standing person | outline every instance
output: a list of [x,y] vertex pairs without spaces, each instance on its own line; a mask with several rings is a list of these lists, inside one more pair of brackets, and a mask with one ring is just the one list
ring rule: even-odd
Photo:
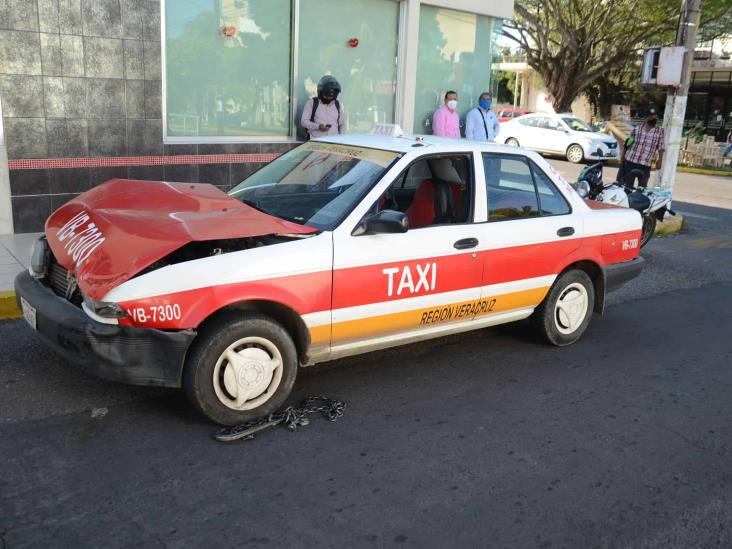
[[461,138],[459,123],[460,125],[459,115],[456,110],[458,96],[456,92],[451,90],[446,93],[444,99],[444,104],[437,109],[433,115],[432,135]]
[[301,124],[310,138],[314,138],[329,135],[345,134],[347,129],[345,111],[343,106],[337,98],[342,89],[339,83],[331,74],[321,77],[317,87],[317,96],[308,100],[303,110],[301,118]]
[[732,151],[732,130],[730,130],[727,135],[726,142],[726,146],[725,150],[723,154],[723,157],[727,157]]
[[493,142],[500,131],[500,123],[494,112],[490,110],[492,97],[490,93],[485,92],[480,95],[477,107],[468,112],[466,119],[466,138],[475,140]]
[[631,135],[632,142],[624,152],[621,166],[625,185],[632,188],[637,173],[639,186],[645,187],[650,177],[651,165],[654,158],[658,153],[658,159],[656,163],[656,170],[661,170],[664,150],[664,130],[657,126],[658,117],[655,109],[650,109],[643,125],[635,127]]

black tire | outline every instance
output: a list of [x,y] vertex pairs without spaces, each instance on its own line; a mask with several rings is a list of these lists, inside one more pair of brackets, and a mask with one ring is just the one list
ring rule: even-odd
[[508,138],[505,142],[505,144],[511,146],[515,147],[519,147],[520,146],[519,141],[515,138]]
[[[573,163],[578,164],[584,162],[584,151],[580,144],[572,144],[567,148],[566,155],[567,160]],[[575,154],[578,150],[580,154]]]
[[[533,313],[531,319],[536,335],[545,342],[558,346],[565,346],[576,342],[582,335],[589,324],[594,307],[594,288],[589,276],[582,270],[570,270],[561,275],[555,282],[546,297]],[[570,292],[577,292],[581,298],[581,291],[577,285],[584,287],[586,305],[581,322],[576,322],[576,327],[572,328],[571,324],[566,321],[567,317],[560,314],[557,308],[557,304],[559,300],[570,296]],[[581,317],[576,315],[577,320]]]
[[[214,320],[199,333],[188,355],[183,373],[183,388],[191,403],[206,417],[219,424],[229,426],[253,420],[273,413],[283,405],[291,391],[297,374],[298,360],[296,348],[291,336],[281,325],[268,317],[257,313],[229,313]],[[256,358],[245,358],[250,373],[254,376],[253,381],[245,380],[243,369],[240,377],[234,374],[233,387],[237,390],[248,382],[258,387],[263,383],[267,385],[261,393],[243,403],[244,406],[254,406],[259,399],[264,402],[250,409],[236,409],[236,395],[232,395],[227,386],[232,387],[231,374],[226,369],[236,370],[223,355],[229,347],[246,338],[251,341],[231,349],[235,352],[255,352]],[[267,363],[259,360],[266,355],[277,358],[281,365],[268,374],[261,365]]]
[[657,223],[657,219],[654,214],[649,214],[644,216],[643,217],[643,221],[641,239],[640,246],[641,248],[647,244],[655,233]]

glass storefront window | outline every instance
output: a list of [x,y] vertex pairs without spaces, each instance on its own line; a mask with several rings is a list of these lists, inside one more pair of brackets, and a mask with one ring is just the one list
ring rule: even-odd
[[452,89],[458,93],[458,109],[463,127],[466,113],[477,105],[478,95],[484,91],[496,92],[497,82],[491,79],[492,65],[497,54],[496,40],[501,30],[501,21],[491,17],[429,6],[423,4],[420,9],[419,45],[418,50],[414,125],[412,130],[416,133],[431,133],[432,114],[443,102],[445,92]]
[[299,58],[296,87],[298,106],[296,121],[299,139],[305,136],[299,124],[303,108],[308,99],[317,95],[317,83],[324,74],[332,74],[341,83],[342,91],[339,100],[347,114],[348,132],[369,132],[376,122],[393,123],[396,86],[396,62],[398,39],[399,3],[392,0],[300,0]]
[[168,136],[212,136],[216,137],[239,136],[288,136],[290,127],[291,0],[213,0],[194,2],[187,0],[167,0],[165,24],[166,72],[166,122]]

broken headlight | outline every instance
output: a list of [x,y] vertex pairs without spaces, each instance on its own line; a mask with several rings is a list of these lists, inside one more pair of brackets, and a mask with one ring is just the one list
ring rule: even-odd
[[85,295],[84,295],[83,300],[85,305],[88,310],[101,317],[106,318],[113,318],[117,319],[127,316],[126,311],[116,303],[110,302],[96,301]]
[[51,260],[51,250],[45,237],[42,237],[34,242],[31,253],[30,268],[30,274],[35,278],[43,278],[48,272]]

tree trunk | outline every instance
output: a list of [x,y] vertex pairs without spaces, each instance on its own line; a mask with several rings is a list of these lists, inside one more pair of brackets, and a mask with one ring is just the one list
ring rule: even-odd
[[613,103],[615,94],[610,92],[610,88],[611,84],[603,79],[600,79],[597,84],[598,91],[599,93],[598,104],[600,116],[606,119],[610,117],[611,111],[611,106]]
[[558,113],[566,113],[571,112],[571,107],[572,103],[577,96],[579,92],[567,84],[562,78],[553,75],[544,78],[546,85],[547,91],[551,97],[554,110]]

